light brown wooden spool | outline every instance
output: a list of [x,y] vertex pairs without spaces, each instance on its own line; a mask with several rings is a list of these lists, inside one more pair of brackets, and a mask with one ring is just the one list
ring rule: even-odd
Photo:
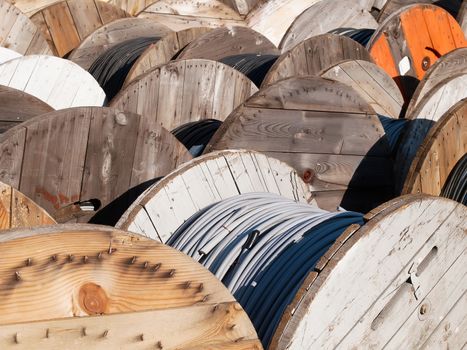
[[55,220],[43,209],[26,196],[10,186],[0,182],[0,231],[16,228],[21,228],[32,227],[55,224]]
[[[135,186],[145,181],[167,174],[183,162],[188,160],[192,157],[171,133],[145,118],[131,113],[125,113],[109,108],[84,107],[57,111],[31,119],[9,130],[0,136],[0,180],[18,189],[53,214],[62,208],[83,200],[98,199],[104,206]],[[66,220],[77,220],[73,215]],[[89,219],[86,215],[79,220]]]
[[409,349],[460,348],[465,341],[465,332],[456,330],[465,329],[466,286],[467,208],[461,204],[445,199],[426,196],[404,196],[382,205],[365,216],[366,222],[364,226],[353,225],[348,228],[318,263],[315,272],[311,272],[284,314],[269,349],[289,349],[340,348],[344,349],[363,348],[405,348]]
[[461,7],[458,14],[458,21],[465,35],[467,36],[467,1],[465,0],[462,3]]
[[175,31],[196,27],[212,27],[214,28],[223,26],[244,25],[242,17],[234,10],[220,1],[212,0],[199,0],[195,2],[187,0],[160,0],[149,5],[142,11],[138,13],[138,17],[143,18],[149,18],[165,25]]
[[232,27],[215,29],[199,37],[188,45],[179,55],[177,59],[190,59],[194,58],[215,60],[216,61],[231,56],[243,54],[264,54],[279,55],[279,51],[267,38],[251,29],[243,27]]
[[129,17],[129,14],[117,7],[98,0],[64,0],[59,2],[52,4],[31,16],[31,19],[41,31],[55,55],[63,57],[78,46],[87,36],[100,27],[119,18]]
[[306,203],[311,201],[310,187],[299,177],[296,171],[285,163],[260,153],[249,151],[220,151],[205,155],[185,164],[151,187],[137,199],[116,224],[118,228],[138,233],[165,243],[175,231],[186,220],[203,208],[236,195],[254,192],[265,192],[274,193],[296,201]]
[[223,121],[231,112],[235,108],[257,91],[256,87],[247,77],[227,65],[214,61],[197,59],[170,62],[154,69],[134,81],[116,95],[109,105],[115,108],[143,115],[169,130],[186,123],[203,119],[215,119]]
[[146,49],[136,61],[133,65],[127,76],[123,86],[124,88],[140,76],[156,67],[167,63],[173,59],[181,50],[194,40],[211,30],[211,28],[203,27],[197,27],[169,33]]
[[44,102],[37,98],[24,92],[5,86],[0,86],[0,133],[4,132],[8,129],[33,117],[53,111],[54,109]]
[[98,29],[85,38],[77,48],[69,55],[69,59],[87,70],[92,64],[102,53],[115,45],[128,40],[143,37],[163,37],[172,32],[168,27],[159,23],[149,19],[129,18],[124,18],[112,22]]
[[289,51],[282,54],[273,65],[263,80],[262,87],[270,85],[282,79],[297,76],[319,76],[321,72],[341,62],[352,59],[364,60],[372,62],[370,55],[362,45],[347,37],[334,34],[323,34],[308,39],[302,42]]
[[398,118],[401,116],[402,109],[404,102],[401,92],[393,80],[388,76],[384,70],[371,62],[360,60],[350,60],[335,65],[322,73],[320,77],[336,80],[350,86],[364,98],[378,114],[389,117]]
[[226,288],[207,270],[180,252],[144,237],[104,226],[82,225],[56,225],[38,228],[6,231],[0,235],[0,251],[3,259],[0,277],[3,286],[0,290],[0,347],[24,349],[32,348],[62,349],[65,343],[67,348],[78,349],[84,348],[101,349],[121,348],[188,349],[203,347],[245,349],[245,343],[256,349],[261,349],[256,333],[246,314]]
[[312,5],[300,14],[293,22],[287,30],[280,43],[279,48],[284,52],[288,51],[303,41],[314,36],[327,33],[340,28],[367,29],[375,29],[379,26],[374,18],[368,11],[371,6],[371,1],[365,0],[353,0],[349,1],[335,0],[323,0]]
[[339,82],[315,77],[285,79],[259,91],[231,114],[216,133],[205,151],[242,148],[258,151],[279,159],[291,165],[310,184],[318,205],[326,210],[335,210],[340,205],[347,209],[366,211],[392,197],[392,162],[390,158],[391,152],[380,121],[368,103],[352,88]]
[[40,31],[32,21],[16,7],[6,0],[0,0],[0,17],[2,24],[0,28],[0,46],[2,46],[13,50],[21,54],[52,54],[52,51],[46,40],[42,35]]
[[459,160],[467,153],[467,98],[458,103],[445,114],[432,128],[426,137],[424,142],[420,147],[413,161],[406,179],[403,190],[403,194],[421,193],[439,196],[450,174]]

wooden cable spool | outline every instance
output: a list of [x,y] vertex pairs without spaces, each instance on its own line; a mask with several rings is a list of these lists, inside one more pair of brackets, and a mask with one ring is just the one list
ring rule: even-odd
[[100,27],[117,19],[129,17],[129,14],[119,8],[101,1],[95,0],[62,0],[62,1],[52,4],[31,16],[31,19],[41,31],[44,36],[47,40],[54,54],[60,57],[64,57],[79,45],[87,36]]
[[182,49],[195,39],[210,31],[212,29],[205,27],[199,27],[195,28],[191,28],[167,34],[143,52],[133,65],[127,75],[123,87],[125,87],[139,77],[156,67],[167,63],[173,59],[175,59]]
[[208,59],[216,61],[220,61],[224,58],[235,55],[248,54],[259,54],[278,55],[279,51],[267,38],[251,29],[243,27],[234,26],[214,29],[199,37],[186,46],[179,55],[177,59],[191,59],[195,58],[204,59]]
[[319,76],[321,72],[343,61],[354,59],[372,62],[370,55],[365,48],[353,40],[344,36],[332,34],[323,34],[308,39],[302,42],[289,51],[281,55],[271,68],[264,79],[262,86],[264,87],[272,84],[282,79],[297,76]]
[[0,27],[0,46],[8,48],[22,54],[52,54],[52,51],[46,40],[42,35],[41,32],[31,20],[17,8],[7,0],[0,0],[0,16],[2,23]]
[[427,94],[441,82],[454,76],[461,74],[467,74],[467,48],[460,48],[446,54],[438,59],[428,70],[418,85],[411,99],[407,108],[406,115],[409,118],[413,118],[417,106],[424,97]]
[[456,165],[467,152],[467,99],[464,99],[451,108],[431,129],[422,145],[420,146],[414,159],[410,167],[403,189],[403,194],[412,194],[421,193],[438,196],[440,195],[449,177]]
[[466,301],[465,269],[467,265],[465,250],[467,243],[466,235],[467,211],[466,207],[450,200],[425,196],[406,196],[398,198],[375,209],[365,216],[366,224],[350,226],[336,241],[304,281],[299,291],[284,314],[269,349],[352,348],[438,348],[442,347],[461,348],[466,341],[464,332],[454,332],[457,327],[463,330]]
[[188,123],[180,126],[173,130],[172,134],[189,150],[193,157],[197,157],[201,155],[214,134],[222,124],[220,121],[212,119],[208,119],[195,122]]
[[8,86],[27,93],[43,101],[55,109],[60,109],[79,106],[101,106],[104,104],[106,97],[104,92],[95,79],[87,72],[77,65],[70,61],[53,56],[37,55],[30,55],[10,60],[0,65],[0,85]]
[[159,0],[146,7],[143,11],[139,12],[138,17],[143,18],[148,18],[154,20],[167,26],[174,31],[178,31],[195,27],[210,27],[214,28],[224,26],[239,26],[244,25],[242,17],[234,10],[220,1],[214,0],[199,0],[195,2],[184,0]]
[[455,17],[461,5],[460,5],[462,0],[386,0],[383,7],[378,15],[377,19],[379,23],[383,23],[389,16],[396,12],[403,7],[408,5],[424,3],[429,4],[434,4],[448,11],[451,15]]
[[335,65],[322,73],[321,77],[338,81],[350,86],[364,98],[378,114],[393,118],[399,118],[402,113],[402,109],[404,102],[401,92],[395,83],[382,68],[370,62],[361,60],[350,60]]
[[[146,118],[130,113],[125,113],[109,108],[85,107],[57,111],[31,119],[9,130],[0,136],[0,180],[16,188],[35,201],[54,216],[60,222],[75,220],[85,221],[100,205],[105,206],[135,186],[168,173],[191,157],[185,147],[169,132]],[[92,207],[82,211],[79,202],[91,201]]]
[[52,225],[56,223],[54,219],[43,209],[26,196],[10,186],[0,182],[0,235],[2,230],[6,230],[16,228],[20,228],[33,227],[47,225]]
[[118,228],[139,233],[156,240],[166,242],[177,228],[199,210],[227,198],[241,194],[256,192],[265,192],[274,193],[299,202],[306,203],[311,200],[310,188],[304,183],[295,170],[286,164],[274,158],[252,151],[234,151],[230,150],[211,153],[200,157],[182,166],[151,187],[137,199],[116,224]]
[[376,63],[384,69],[391,77],[395,79],[402,91],[406,102],[409,101],[418,83],[424,76],[426,71],[442,56],[458,48],[467,47],[467,42],[459,25],[451,15],[441,8],[427,4],[419,4],[404,7],[394,13],[385,20],[374,34],[367,47]]
[[169,28],[152,20],[135,18],[122,18],[114,21],[96,30],[83,40],[79,46],[70,54],[68,58],[82,67],[87,70],[98,57],[103,52],[124,41],[141,37],[163,37],[172,32]]
[[5,86],[0,86],[0,134],[12,127],[36,116],[50,112],[52,112],[54,109],[44,102],[37,98],[22,91]]
[[216,119],[222,121],[239,105],[255,92],[257,88],[247,77],[228,66],[218,62],[199,59],[173,61],[165,65],[155,68],[136,80],[126,87],[111,101],[110,106],[123,110],[140,114],[146,116],[169,130],[186,123],[206,119]]
[[282,80],[256,93],[228,117],[208,145],[205,151],[229,149],[251,149],[279,159],[291,165],[311,187],[319,206],[324,209],[334,211],[340,205],[346,209],[364,212],[392,197],[392,171],[391,148],[380,121],[369,104],[352,88],[339,82],[315,77],[296,77]]
[[22,56],[21,54],[17,52],[4,47],[1,47],[0,45],[0,65],[12,59],[18,58]]
[[[297,17],[290,26],[280,42],[279,47],[283,52],[289,51],[301,42],[314,36],[331,32],[334,30],[344,28],[361,29],[365,28],[376,29],[378,24],[372,15],[367,11],[369,0],[358,0],[342,2],[341,0],[325,0],[313,4]],[[310,23],[320,23],[315,26],[310,26]]]
[[187,349],[205,348],[218,349],[262,349],[254,329],[246,314],[230,293],[212,274],[183,254],[150,239],[109,227],[75,224],[6,231],[0,235],[0,251],[4,261],[0,270],[0,277],[3,286],[0,290],[0,344],[2,348],[16,348],[21,349],[36,348],[59,349],[65,344],[71,349],[91,348],[96,349],[124,348]]
[[465,35],[467,36],[467,1],[464,0],[459,11],[457,19]]

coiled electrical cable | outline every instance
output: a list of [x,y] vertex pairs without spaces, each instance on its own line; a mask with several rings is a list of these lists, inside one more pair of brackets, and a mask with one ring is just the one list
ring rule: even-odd
[[240,55],[236,55],[223,58],[221,62],[228,65],[246,75],[255,85],[259,87],[262,83],[266,75],[273,64],[277,60],[278,56],[274,55],[246,54],[242,54]]
[[222,124],[222,122],[217,120],[211,119],[208,119],[199,121],[187,123],[180,126],[173,130],[172,133],[189,151],[193,157],[197,157],[201,155],[212,137]]
[[120,91],[127,76],[134,63],[147,48],[152,44],[156,42],[161,38],[158,37],[142,37],[138,38],[127,40],[110,48],[101,54],[93,63],[89,69],[89,73],[93,75],[105,92],[107,96],[108,100],[110,100]]
[[467,206],[467,154],[465,154],[457,163],[453,170],[451,172],[442,190],[441,196],[447,198],[454,200]]
[[374,29],[361,29],[346,28],[342,29],[338,29],[330,32],[330,33],[342,35],[346,36],[359,43],[363,46],[366,47],[375,31]]
[[409,120],[405,119],[396,119],[378,115],[380,121],[383,127],[392,152],[394,153],[398,148],[400,139],[405,128],[408,126]]
[[194,215],[178,229],[167,243],[173,247],[184,252],[205,266],[227,286],[249,315],[265,347],[270,343],[274,332],[287,306],[293,299],[304,280],[313,269],[318,261],[342,233],[352,224],[363,224],[363,214],[351,212],[343,212],[331,213],[312,206],[267,193],[249,193],[227,199],[202,210]]

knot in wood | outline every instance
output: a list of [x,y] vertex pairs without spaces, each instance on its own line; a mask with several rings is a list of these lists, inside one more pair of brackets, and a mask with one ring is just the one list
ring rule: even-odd
[[108,307],[108,298],[103,288],[100,286],[93,283],[87,283],[80,288],[79,295],[79,301],[81,307],[88,315],[105,314]]

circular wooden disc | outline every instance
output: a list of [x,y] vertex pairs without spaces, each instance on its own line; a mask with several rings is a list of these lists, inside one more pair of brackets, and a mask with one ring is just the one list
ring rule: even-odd
[[4,132],[8,129],[33,117],[53,111],[54,109],[44,102],[37,98],[24,92],[5,86],[0,86],[0,134]]
[[43,209],[26,196],[10,186],[0,182],[0,231],[15,228],[20,228],[31,227],[55,224],[55,220]]
[[149,18],[165,25],[175,31],[178,31],[194,27],[214,27],[240,25],[244,25],[242,17],[234,10],[220,1],[214,0],[197,0],[196,2],[187,0],[160,0],[146,7],[143,11],[139,12],[138,17]]
[[15,51],[0,46],[0,65],[12,59],[18,58],[22,56],[22,55]]
[[[48,349],[51,343],[60,343],[60,334],[55,327],[51,327],[44,341],[45,332],[40,335],[32,330],[43,327],[46,321],[55,320],[60,329],[69,324],[75,325],[66,331],[68,342],[76,349],[79,344],[93,344],[92,348],[119,348],[131,346],[148,345],[153,348],[196,348],[208,344],[217,344],[218,348],[242,349],[241,340],[257,341],[256,333],[246,314],[227,289],[207,270],[182,253],[145,237],[118,230],[111,227],[88,225],[55,225],[38,228],[5,231],[0,238],[0,251],[3,258],[0,278],[4,287],[0,290],[0,304],[1,344],[13,341],[16,327],[17,342],[38,345],[42,340]],[[146,324],[131,323],[131,314],[138,318],[138,312],[152,312],[146,318]],[[123,313],[130,313],[123,325],[115,320],[125,320]],[[20,332],[13,323],[22,323]],[[11,338],[5,336],[12,331]],[[33,323],[42,322],[40,327]],[[93,323],[95,328],[86,326]],[[97,317],[100,322],[92,322]]]
[[319,349],[323,348],[364,349],[389,348],[393,349],[446,348],[462,348],[466,335],[460,331],[465,314],[466,301],[465,294],[467,285],[465,281],[467,258],[465,251],[467,247],[467,207],[446,199],[423,196],[406,196],[385,204],[366,216],[367,222],[364,226],[353,225],[341,236],[316,266],[316,271],[310,274],[284,314],[269,349]]
[[433,126],[420,147],[413,161],[406,179],[403,190],[403,194],[420,193],[439,196],[450,174],[459,160],[467,153],[467,98],[458,103],[452,108]]
[[133,187],[151,179],[167,174],[183,162],[191,159],[189,152],[171,133],[139,115],[125,113],[109,108],[84,107],[57,111],[30,120],[9,130],[0,136],[0,180],[18,189],[51,213],[79,201],[98,199],[103,207]]
[[62,0],[62,1],[49,5],[33,15],[31,19],[41,31],[51,47],[54,54],[61,57],[65,56],[76,47],[90,34],[98,28],[117,19],[131,16],[121,9],[117,7],[101,1],[95,0]]
[[60,109],[79,106],[103,106],[106,97],[104,92],[95,79],[87,72],[77,65],[70,61],[52,56],[36,55],[22,57],[8,61],[0,66],[0,85],[8,86],[25,92],[40,99],[55,109]]
[[113,46],[124,41],[141,37],[163,37],[172,32],[168,27],[159,23],[149,19],[129,18],[124,18],[114,21],[96,30],[85,39],[81,43],[69,56],[69,59],[87,70],[98,57],[104,52]]
[[[342,2],[342,0],[324,0],[316,3],[308,8],[295,19],[283,37],[279,46],[283,53],[288,51],[303,41],[314,36],[331,32],[333,30],[341,28],[364,29],[375,29],[379,26],[374,18],[367,10],[367,3],[358,0]],[[319,23],[319,25],[309,25],[313,23]]]
[[310,189],[298,176],[295,170],[286,164],[280,161],[262,154],[250,151],[221,151],[205,155],[185,164],[154,185],[138,198],[117,223],[116,227],[139,233],[156,240],[166,242],[173,233],[177,229],[196,212],[208,206],[230,197],[245,193],[258,192],[266,192],[275,193],[302,202],[308,202],[310,198]]
[[215,29],[199,37],[193,41],[182,51],[178,57],[180,59],[190,59],[194,58],[207,59],[219,61],[226,57],[243,54],[264,54],[279,55],[279,50],[269,40],[260,34],[248,28],[235,26],[237,27],[221,28]]
[[460,27],[453,17],[446,11],[436,6],[425,4],[418,4],[404,7],[387,18],[374,34],[367,46],[375,62],[385,70],[391,77],[395,78],[402,90],[405,98],[408,103],[418,81],[422,79],[429,67],[435,63],[438,58],[455,49],[467,46],[467,42]]
[[110,105],[115,108],[144,115],[170,130],[188,122],[204,119],[215,119],[223,121],[236,107],[257,91],[256,87],[247,77],[232,68],[219,62],[197,59],[170,62],[150,71],[133,82],[125,88],[111,101]]
[[8,48],[24,55],[27,54],[52,54],[52,51],[44,37],[34,23],[24,14],[7,0],[0,0],[0,17],[2,25],[0,27],[0,46]]
[[414,116],[414,111],[420,101],[422,101],[425,95],[431,91],[435,86],[444,80],[460,74],[467,74],[467,48],[459,48],[439,58],[429,69],[418,85],[413,95],[407,108],[406,116],[410,118]]
[[337,64],[321,74],[322,77],[332,79],[343,83],[350,86],[362,96],[372,107],[376,113],[389,117],[396,118],[400,117],[402,108],[404,101],[401,92],[395,83],[386,73],[382,68],[368,61],[356,60],[350,60]]
[[172,60],[181,50],[194,40],[212,29],[205,27],[198,27],[196,28],[190,28],[176,32],[172,32],[166,35],[147,49],[143,53],[133,65],[128,74],[124,83],[123,88],[128,85],[138,77],[158,66],[165,64]]
[[377,18],[379,23],[381,23],[385,20],[392,14],[397,11],[401,8],[408,5],[424,3],[429,4],[434,4],[443,8],[449,12],[454,16],[458,10],[462,1],[463,0],[449,0],[445,1],[431,0],[386,0],[384,5],[381,10]]
[[422,100],[409,118],[415,119],[409,125],[402,137],[395,161],[396,178],[396,191],[401,191],[411,165],[415,156],[426,137],[431,127],[446,113],[455,105],[460,101],[467,98],[467,91],[464,86],[467,86],[467,74],[464,74],[451,77],[435,86]]
[[372,61],[368,52],[362,45],[347,37],[334,34],[323,34],[308,39],[302,42],[289,51],[282,54],[270,69],[263,82],[262,87],[267,86],[285,78],[296,76],[318,76],[323,71],[343,61],[354,59]]
[[373,208],[392,195],[392,165],[389,146],[382,125],[370,105],[356,92],[350,87],[339,82],[315,77],[297,77],[283,80],[261,90],[233,112],[226,120],[208,145],[207,150],[240,149],[251,149],[279,159],[291,165],[310,184],[318,204],[321,208],[334,211],[340,205],[349,210],[364,211]]

